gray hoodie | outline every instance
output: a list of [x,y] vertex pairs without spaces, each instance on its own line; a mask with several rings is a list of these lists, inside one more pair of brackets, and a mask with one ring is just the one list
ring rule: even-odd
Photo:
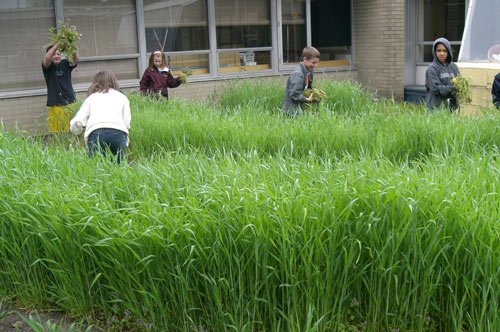
[[[455,63],[453,63],[453,56],[451,46],[448,40],[444,38],[439,38],[434,41],[432,51],[433,57],[433,61],[427,69],[425,82],[426,88],[426,104],[428,108],[437,108],[444,102],[452,109],[456,109],[458,105],[454,92],[454,87],[450,80],[454,77],[460,75],[459,69]],[[445,65],[438,60],[435,52],[437,44],[442,44],[446,47],[448,54]]]

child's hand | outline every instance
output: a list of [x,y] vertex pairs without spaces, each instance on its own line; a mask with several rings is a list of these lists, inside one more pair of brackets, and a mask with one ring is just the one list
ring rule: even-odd
[[184,74],[186,73],[181,73],[179,76],[179,78],[181,82],[182,84],[183,82],[183,84],[187,82],[188,75]]
[[312,102],[314,98],[314,92],[311,92],[309,96],[307,98],[306,96],[306,101],[308,102]]

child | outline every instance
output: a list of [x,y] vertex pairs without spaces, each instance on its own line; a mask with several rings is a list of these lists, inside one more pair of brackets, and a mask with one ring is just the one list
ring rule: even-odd
[[434,59],[427,69],[425,82],[426,88],[426,104],[429,109],[434,109],[444,105],[452,111],[459,107],[458,105],[455,93],[456,89],[451,80],[456,76],[460,75],[459,69],[455,63],[453,63],[453,56],[451,46],[448,40],[444,38],[439,38],[434,41],[432,51]]
[[491,94],[492,92],[492,97],[494,105],[500,110],[500,71],[495,77],[494,79]]
[[165,54],[161,50],[156,50],[151,55],[149,59],[149,66],[145,71],[140,81],[140,90],[143,95],[149,94],[155,96],[159,96],[159,94],[168,99],[168,88],[175,88],[183,83],[183,79],[179,77],[174,78],[167,66]]
[[303,94],[305,89],[312,89],[313,77],[314,70],[317,66],[320,60],[320,53],[315,47],[305,47],[302,52],[302,62],[298,64],[294,70],[290,75],[287,81],[284,98],[283,107],[283,112],[291,117],[295,117],[303,112],[300,105],[304,103],[312,102],[314,96],[312,94],[306,98]]
[[94,77],[93,82],[88,90],[88,95],[75,117],[71,120],[70,127],[72,133],[78,135],[85,128],[84,137],[88,147],[90,157],[94,156],[98,151],[105,155],[108,148],[117,158],[117,163],[120,163],[124,156],[124,151],[128,144],[128,132],[130,128],[131,114],[128,98],[118,90],[118,85],[115,75],[106,69],[97,73]]
[[62,132],[60,131],[69,132],[70,109],[66,106],[75,102],[75,94],[72,86],[71,73],[76,66],[79,60],[79,55],[77,51],[73,55],[73,63],[70,63],[67,59],[63,59],[58,48],[59,43],[55,43],[47,48],[42,64],[42,68],[47,88],[48,124],[49,133]]

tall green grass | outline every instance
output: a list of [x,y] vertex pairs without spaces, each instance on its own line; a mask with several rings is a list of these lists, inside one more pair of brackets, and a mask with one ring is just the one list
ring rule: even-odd
[[[229,91],[219,103],[189,103],[173,99],[166,103],[131,95],[133,113],[129,162],[118,166],[106,159],[89,159],[83,146],[63,139],[49,144],[0,132],[0,298],[9,298],[24,306],[62,309],[77,317],[93,317],[103,329],[112,330],[105,320],[111,316],[121,321],[121,329],[168,331],[494,331],[500,329],[499,308],[500,260],[498,115],[493,113],[474,118],[462,118],[442,113],[428,114],[420,109],[375,99],[355,85],[327,83],[332,86],[329,96],[336,94],[343,111],[323,111],[294,119],[283,117],[271,107],[235,89],[234,102]],[[278,103],[279,87],[272,98]]]
[[147,157],[173,151],[194,149],[209,155],[221,151],[256,151],[263,156],[283,153],[299,158],[316,155],[322,158],[341,158],[346,154],[357,157],[368,155],[374,158],[384,157],[395,162],[419,159],[443,151],[461,153],[473,153],[479,148],[493,149],[500,144],[500,127],[497,114],[491,113],[475,118],[460,117],[444,112],[428,113],[421,107],[406,107],[402,104],[378,101],[355,84],[331,82],[317,83],[324,88],[328,97],[324,104],[319,105],[319,110],[293,120],[283,116],[276,110],[282,98],[283,90],[271,83],[233,85],[218,98],[214,97],[210,103],[197,103],[173,100],[167,103],[155,101],[137,95],[131,96],[131,104],[134,109],[130,151],[134,158]]

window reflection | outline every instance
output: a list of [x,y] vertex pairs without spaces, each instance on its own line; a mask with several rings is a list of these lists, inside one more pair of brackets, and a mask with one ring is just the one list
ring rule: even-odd
[[237,51],[233,52],[229,51],[220,51],[219,54],[219,73],[244,72],[250,72],[254,71],[270,69],[271,67],[271,51]]
[[[321,58],[320,67],[347,66],[351,63],[351,0],[317,0],[311,2],[311,36],[312,46],[316,47],[321,53]],[[283,57],[283,63],[286,64],[296,63],[302,61],[301,55],[304,47],[307,46],[307,37],[306,0],[282,0],[281,5],[282,20],[281,32]]]
[[44,46],[49,44],[48,33],[49,28],[53,27],[55,22],[54,9],[52,1],[28,2],[11,1],[9,2],[1,1],[0,6],[0,46],[0,78],[0,91],[9,91],[21,90],[29,88],[45,87],[45,83],[43,78],[41,64],[45,51]]
[[453,47],[454,57],[455,62],[457,59],[465,23],[465,0],[446,0],[442,1],[426,0],[420,0],[423,12],[423,16],[420,21],[420,61],[429,62],[433,62],[432,48],[432,44],[434,40],[440,37],[447,38],[451,43]]
[[230,48],[265,47],[271,46],[270,6],[270,0],[215,0],[215,6],[217,34],[217,47],[225,49]]
[[156,49],[162,49],[169,52],[178,51],[208,50],[208,31],[207,8],[206,0],[176,1],[165,1],[145,0],[144,5],[145,23],[146,43],[147,51],[151,52]]
[[283,60],[283,64],[300,62],[303,48],[307,45],[306,29],[305,0],[289,1],[282,1],[282,38]]
[[208,54],[172,54],[167,53],[167,65],[171,68],[174,75],[179,75],[184,69],[189,68],[193,75],[206,74],[209,72],[209,65]]
[[136,21],[135,0],[108,0],[104,2],[94,1],[90,3],[79,0],[64,0],[64,17],[68,24],[76,26],[82,37],[79,43],[79,52],[81,57],[92,56],[99,56],[132,54],[138,52],[137,31]]

